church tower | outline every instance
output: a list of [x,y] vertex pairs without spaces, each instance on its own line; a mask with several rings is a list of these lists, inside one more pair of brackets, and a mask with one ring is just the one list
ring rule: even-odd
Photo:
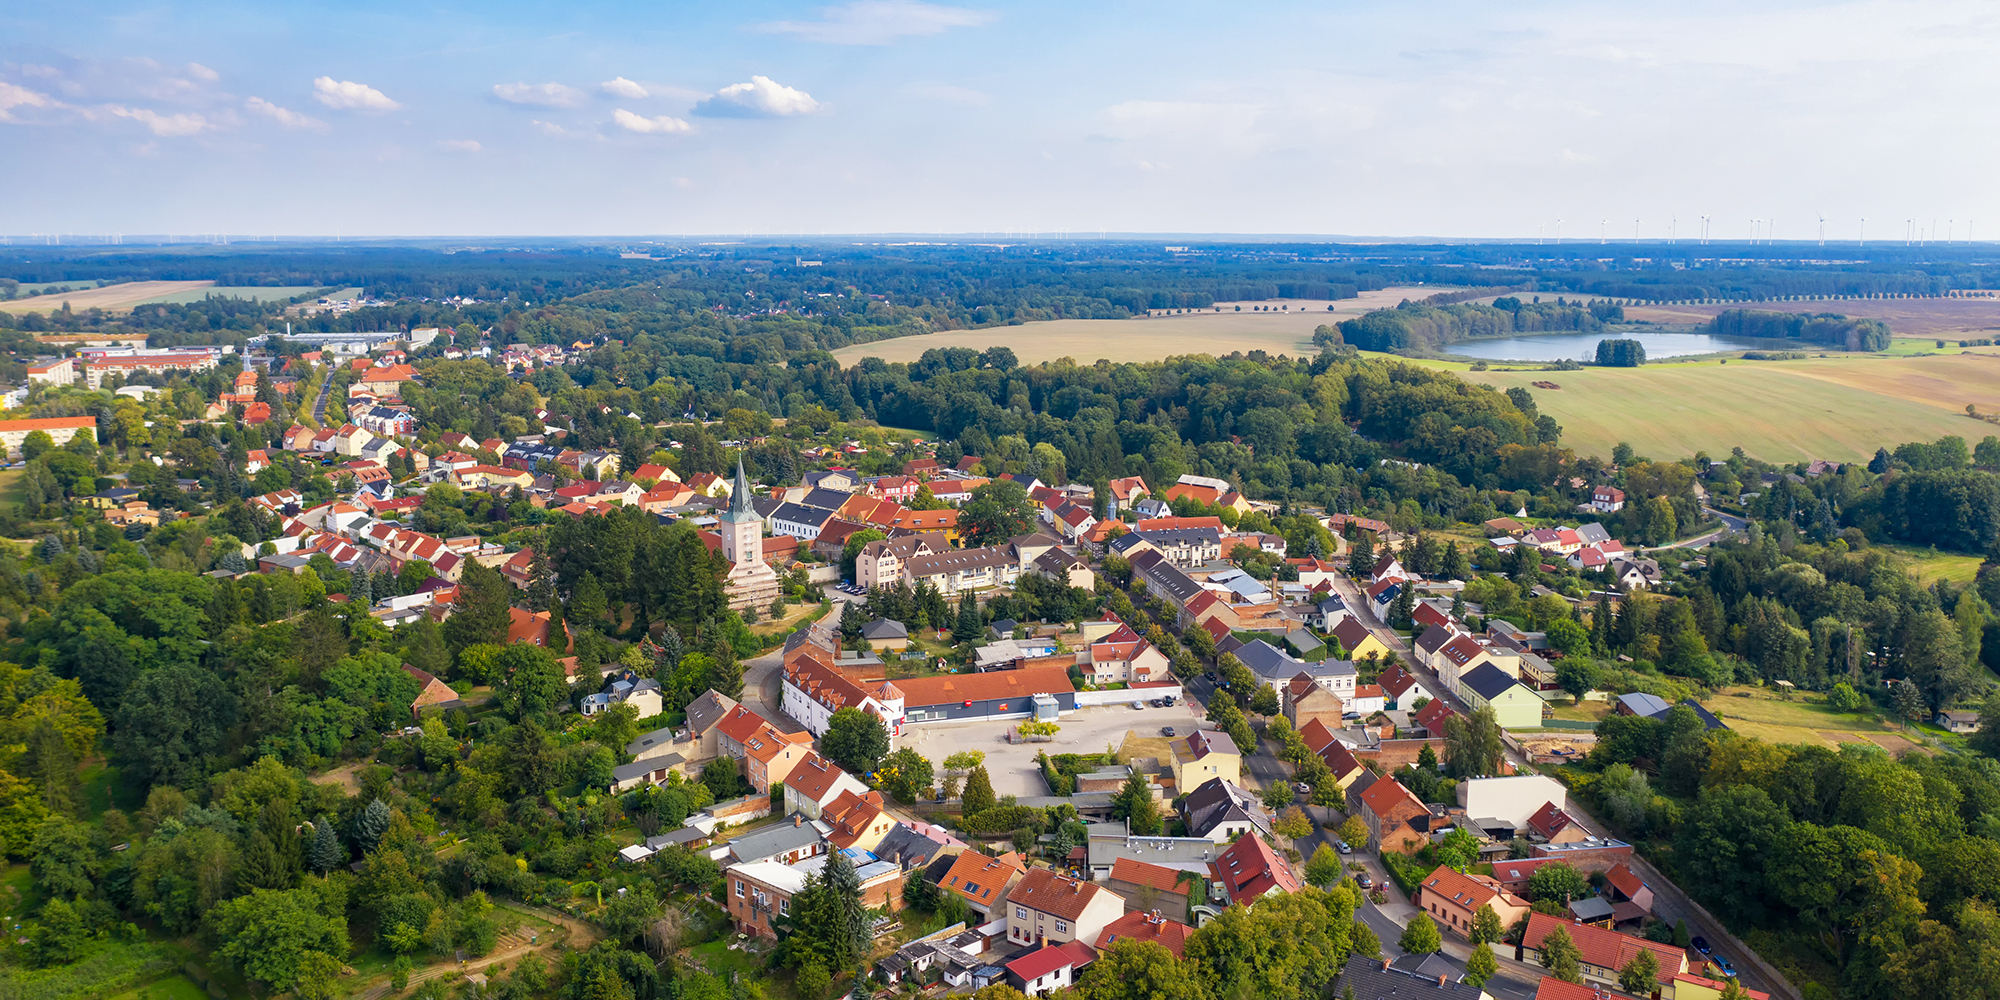
[[733,565],[724,584],[731,609],[765,606],[779,595],[780,587],[777,575],[762,559],[762,518],[751,505],[752,494],[740,455],[729,508],[720,516],[717,529],[721,539],[721,552]]

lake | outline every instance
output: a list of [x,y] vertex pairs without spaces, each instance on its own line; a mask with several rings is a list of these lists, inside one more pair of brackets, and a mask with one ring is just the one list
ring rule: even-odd
[[1743,350],[1771,349],[1771,344],[1757,340],[1688,333],[1657,333],[1653,332],[1601,333],[1565,333],[1463,341],[1445,346],[1441,353],[1490,360],[1549,362],[1564,359],[1595,360],[1598,341],[1608,339],[1632,339],[1642,343],[1649,360]]

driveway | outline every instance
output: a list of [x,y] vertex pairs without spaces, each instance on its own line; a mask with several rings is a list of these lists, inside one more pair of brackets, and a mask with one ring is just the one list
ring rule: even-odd
[[1195,718],[1183,703],[1169,708],[1148,707],[1137,710],[1121,705],[1081,709],[1058,719],[1059,731],[1052,742],[1008,745],[1003,736],[1020,724],[1021,719],[952,723],[931,723],[906,726],[898,746],[914,748],[937,765],[950,755],[967,749],[985,751],[987,767],[996,795],[1043,796],[1050,794],[1035,762],[1038,753],[1101,753],[1119,748],[1130,730],[1143,737],[1159,737],[1162,727],[1171,726],[1184,735],[1195,727]]

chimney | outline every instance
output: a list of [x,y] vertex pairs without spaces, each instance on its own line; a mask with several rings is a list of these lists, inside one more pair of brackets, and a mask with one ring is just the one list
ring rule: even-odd
[[1440,989],[1443,989],[1447,984],[1447,975],[1441,973],[1437,978],[1437,982]]
[[1384,958],[1381,962],[1381,971],[1385,972],[1389,970],[1390,966],[1390,960]]
[[794,813],[792,817],[794,821],[794,827],[797,828],[802,825],[802,818],[801,814]]

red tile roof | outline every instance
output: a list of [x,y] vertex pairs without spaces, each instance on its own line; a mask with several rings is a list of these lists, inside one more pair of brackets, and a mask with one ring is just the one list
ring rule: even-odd
[[1129,912],[1106,926],[1095,943],[1096,949],[1101,952],[1122,941],[1153,942],[1162,945],[1178,958],[1183,957],[1187,937],[1194,931],[1188,925],[1166,918],[1157,910],[1149,912],[1137,911]]
[[1646,888],[1645,884],[1627,864],[1621,862],[1606,872],[1606,880],[1629,899],[1635,897],[1638,893]]
[[1032,667],[1014,670],[908,679],[896,683],[905,696],[907,708],[967,701],[1008,700],[1031,697],[1041,693],[1056,694],[1074,692],[1065,669],[1060,667]]
[[1607,969],[1620,970],[1642,949],[1654,952],[1659,961],[1658,981],[1663,984],[1671,982],[1674,976],[1686,970],[1686,952],[1671,945],[1654,942],[1630,935],[1545,914],[1532,913],[1523,940],[1526,947],[1538,950],[1544,937],[1557,927],[1563,927],[1577,947],[1584,962]]
[[1525,901],[1504,898],[1507,894],[1505,889],[1492,879],[1476,875],[1461,873],[1445,865],[1441,865],[1422,881],[1422,890],[1426,899],[1433,898],[1445,900],[1468,911],[1477,911],[1479,907],[1490,904],[1498,897],[1513,905],[1526,905]]
[[1218,881],[1222,882],[1232,904],[1241,902],[1246,905],[1273,890],[1285,893],[1300,892],[1301,884],[1288,863],[1257,835],[1251,833],[1243,836],[1220,855],[1211,865],[1211,872]]
[[1528,826],[1545,839],[1550,839],[1570,825],[1572,818],[1552,801],[1548,801],[1528,819]]
[[950,890],[973,902],[986,906],[996,902],[1009,880],[1025,871],[1018,855],[1011,852],[997,858],[971,851],[967,851],[960,854],[940,883],[941,888]]
[[1036,868],[1029,871],[1012,892],[1009,899],[1010,904],[1036,910],[1067,921],[1074,921],[1097,899],[1098,895],[1107,891],[1092,883],[1082,881],[1048,868]]
[[1400,660],[1377,676],[1379,685],[1390,697],[1398,699],[1415,684],[1416,677]]
[[1440,699],[1431,699],[1417,714],[1413,720],[1433,736],[1442,736],[1445,721],[1458,713]]
[[797,791],[802,799],[818,802],[826,799],[834,786],[842,777],[846,777],[846,772],[814,751],[808,754],[790,774],[786,781],[787,788]]
[[[1686,982],[1720,992],[1728,987],[1725,982],[1686,973],[1672,977],[1674,983]],[[1769,994],[1745,988],[1742,991],[1749,1000],[1769,1000]]]
[[1096,954],[1089,946],[1074,941],[1059,945],[1047,945],[1006,965],[1008,972],[1026,982],[1030,982],[1066,967],[1079,968],[1095,960]]
[[1161,892],[1184,896],[1190,891],[1191,886],[1180,881],[1181,871],[1126,857],[1120,857],[1115,860],[1109,876],[1110,880],[1127,882]]
[[1392,778],[1375,781],[1360,797],[1360,803],[1376,816],[1386,820],[1400,820],[1410,816],[1429,813],[1427,809],[1420,800]]

